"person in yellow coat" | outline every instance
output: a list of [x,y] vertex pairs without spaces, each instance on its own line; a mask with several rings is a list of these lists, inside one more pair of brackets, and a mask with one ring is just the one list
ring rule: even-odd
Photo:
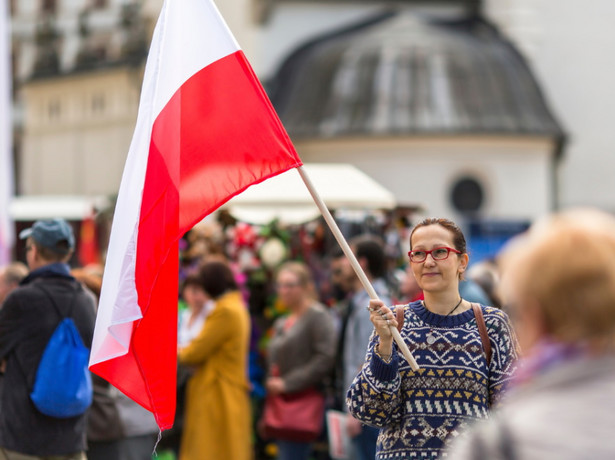
[[211,261],[204,264],[198,273],[204,290],[215,303],[200,332],[189,344],[178,351],[178,360],[181,364],[194,367],[194,373],[188,382],[186,394],[184,427],[180,446],[179,459],[184,460],[230,459],[237,460],[250,460],[252,456],[251,435],[251,412],[247,366],[250,330],[250,320],[247,308],[238,289],[231,270],[225,262]]

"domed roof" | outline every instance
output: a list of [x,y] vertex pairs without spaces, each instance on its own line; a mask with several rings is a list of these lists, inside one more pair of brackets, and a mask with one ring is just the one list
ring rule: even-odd
[[381,14],[361,24],[318,38],[303,45],[287,58],[268,86],[270,97],[287,130],[293,138],[311,138],[353,136],[433,134],[533,134],[561,136],[562,130],[552,115],[526,62],[510,43],[503,39],[496,28],[478,17],[451,21],[434,20],[405,11]]

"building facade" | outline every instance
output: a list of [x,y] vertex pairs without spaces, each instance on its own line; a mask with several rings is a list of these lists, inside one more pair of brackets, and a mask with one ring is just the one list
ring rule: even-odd
[[16,86],[16,137],[19,141],[17,191],[21,195],[51,194],[78,195],[112,195],[116,193],[136,117],[142,76],[143,61],[146,55],[151,21],[142,15],[140,3],[115,0],[22,0],[12,2],[13,63]]
[[560,186],[559,200],[562,207],[581,206],[595,206],[615,214],[615,193],[611,184],[615,169],[615,130],[611,129],[610,122],[615,116],[615,90],[612,83],[615,79],[615,61],[611,58],[615,53],[615,33],[612,26],[612,19],[615,15],[615,2],[608,0],[595,0],[589,3],[570,1],[553,2],[545,0],[484,0],[484,11],[520,49],[528,59],[552,106],[569,136],[564,158],[558,172]]
[[[572,35],[565,37],[565,24],[572,24],[572,13],[543,1],[509,0],[420,2],[416,1],[378,2],[369,1],[227,0],[218,7],[256,70],[270,92],[285,62],[304,47],[383,13],[405,9],[423,18],[434,14],[440,17],[469,16],[478,10],[523,58],[539,90],[543,104],[558,128],[544,131],[496,130],[411,129],[377,133],[363,126],[363,133],[329,134],[325,131],[301,134],[282,108],[278,109],[304,161],[353,163],[393,191],[400,203],[421,204],[429,214],[505,220],[532,220],[555,208],[575,204],[594,204],[611,210],[615,207],[606,178],[610,173],[615,156],[610,155],[610,130],[600,129],[607,119],[610,93],[604,89],[611,70],[606,66],[604,76],[598,76],[598,53],[586,53],[585,60],[593,65],[584,70],[562,57],[568,52],[583,63],[583,48],[575,48]],[[143,64],[149,41],[162,1],[98,0],[25,0],[13,3],[14,66],[19,89],[17,107],[20,148],[18,191],[23,194],[67,193],[76,194],[116,194],[135,121]],[[437,58],[430,61],[432,85],[423,86],[436,106],[445,107],[442,75]],[[589,44],[614,42],[605,28],[594,28],[576,21]],[[385,94],[375,103],[381,114],[399,96]],[[580,90],[571,77],[595,78],[597,86]],[[380,53],[379,79],[383,79],[392,66],[386,65],[387,53]],[[589,171],[604,179],[589,182]],[[447,121],[446,111],[433,115]],[[596,17],[600,12],[576,12]],[[603,8],[609,9],[608,0],[600,0]],[[371,123],[382,123],[382,118],[374,117]],[[304,93],[304,87],[296,87],[295,93]],[[593,113],[601,123],[591,123]],[[344,85],[344,75],[335,84]],[[353,78],[346,67],[345,78]],[[564,131],[570,135],[566,145]]]

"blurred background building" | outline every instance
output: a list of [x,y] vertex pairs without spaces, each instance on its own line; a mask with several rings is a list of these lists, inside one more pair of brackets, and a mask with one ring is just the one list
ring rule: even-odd
[[[594,0],[591,8],[570,0],[427,0],[369,1],[223,0],[217,6],[260,77],[304,162],[352,164],[392,191],[399,207],[422,208],[424,214],[447,216],[464,223],[479,257],[491,254],[505,239],[552,209],[576,205],[594,205],[615,213],[611,179],[615,166],[615,132],[607,126],[615,105],[614,66],[609,58],[615,50],[615,33],[608,22],[615,12],[615,3],[609,0]],[[41,195],[80,197],[81,201],[116,195],[135,123],[144,62],[162,0],[11,0],[15,105],[15,157],[18,200]]]

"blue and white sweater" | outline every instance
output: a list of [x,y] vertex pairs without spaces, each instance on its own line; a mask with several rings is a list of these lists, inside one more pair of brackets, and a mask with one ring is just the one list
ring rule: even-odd
[[[372,334],[364,366],[348,390],[347,403],[350,413],[366,424],[381,428],[377,446],[376,460],[419,459],[435,459],[450,442],[474,420],[487,418],[489,408],[498,403],[514,371],[517,354],[517,341],[506,314],[500,310],[482,306],[492,350],[491,363],[488,370],[480,336],[472,309],[453,316],[438,315],[427,310],[419,300],[405,307],[403,328],[401,334],[420,367],[417,372],[412,371],[394,343],[392,360],[388,365],[373,352],[379,338],[377,334]],[[429,345],[427,339],[430,334],[437,339]]]

